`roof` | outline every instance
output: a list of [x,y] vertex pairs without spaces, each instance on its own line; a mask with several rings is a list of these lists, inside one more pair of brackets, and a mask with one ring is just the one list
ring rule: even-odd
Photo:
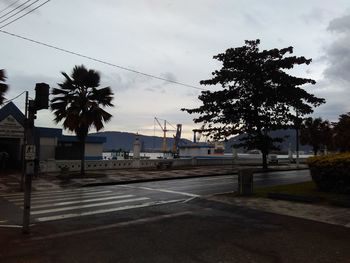
[[6,104],[1,108],[0,109],[0,121],[1,121],[10,115],[14,117],[18,123],[20,123],[23,127],[25,118],[24,114],[21,112],[13,102],[10,102]]
[[215,148],[215,146],[211,144],[203,143],[192,143],[194,144],[183,145],[179,146],[179,148],[184,149],[189,148],[193,149],[194,148]]
[[[106,137],[91,136],[87,136],[86,141],[86,143],[105,143],[106,141]],[[70,136],[62,135],[58,140],[62,142],[78,142],[78,138],[75,136]]]
[[39,136],[41,137],[56,138],[54,137],[59,138],[63,136],[62,133],[62,129],[55,128],[37,127],[36,126],[36,131],[37,131]]
[[[52,138],[57,138],[59,141],[64,142],[78,142],[78,138],[76,136],[72,135],[63,135],[62,133],[62,129],[55,128],[37,127],[36,130],[37,131],[39,136],[41,137]],[[87,136],[86,141],[88,143],[103,143],[107,142],[105,137],[97,136]]]

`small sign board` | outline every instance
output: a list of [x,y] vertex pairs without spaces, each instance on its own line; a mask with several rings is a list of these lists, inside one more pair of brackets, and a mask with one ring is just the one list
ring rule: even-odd
[[0,137],[5,138],[23,138],[24,136],[24,129],[22,125],[11,115],[8,115],[6,118],[0,121]]
[[26,145],[25,150],[25,160],[33,160],[35,159],[35,155],[36,151],[35,145]]

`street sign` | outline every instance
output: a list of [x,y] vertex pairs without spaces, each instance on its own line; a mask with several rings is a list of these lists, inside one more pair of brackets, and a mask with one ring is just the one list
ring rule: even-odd
[[34,160],[35,158],[35,154],[36,150],[35,145],[26,145],[25,150],[25,160],[29,160],[27,161]]

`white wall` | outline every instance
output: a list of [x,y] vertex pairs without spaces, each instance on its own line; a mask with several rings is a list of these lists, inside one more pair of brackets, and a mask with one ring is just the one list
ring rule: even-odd
[[214,152],[214,148],[204,147],[196,148],[180,148],[179,151],[180,156],[208,156],[208,150],[210,150],[210,154],[211,156]]
[[41,160],[54,159],[55,157],[55,149],[57,145],[57,139],[55,138],[51,138],[41,137],[40,140],[40,155],[39,159]]
[[104,144],[94,143],[86,143],[85,146],[85,155],[86,157],[93,156],[100,156],[102,159],[103,145]]

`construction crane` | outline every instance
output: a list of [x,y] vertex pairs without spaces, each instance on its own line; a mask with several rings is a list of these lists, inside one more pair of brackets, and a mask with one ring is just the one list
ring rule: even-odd
[[[167,132],[172,131],[176,131],[176,135],[174,137],[174,143],[172,151],[174,153],[176,153],[181,136],[182,125],[178,123],[176,129],[172,124],[165,120],[155,117],[154,119],[163,132],[163,133],[162,152],[164,153],[168,152],[167,147]],[[174,129],[169,129],[167,128],[167,124],[173,128]],[[163,122],[163,125],[160,123]]]

